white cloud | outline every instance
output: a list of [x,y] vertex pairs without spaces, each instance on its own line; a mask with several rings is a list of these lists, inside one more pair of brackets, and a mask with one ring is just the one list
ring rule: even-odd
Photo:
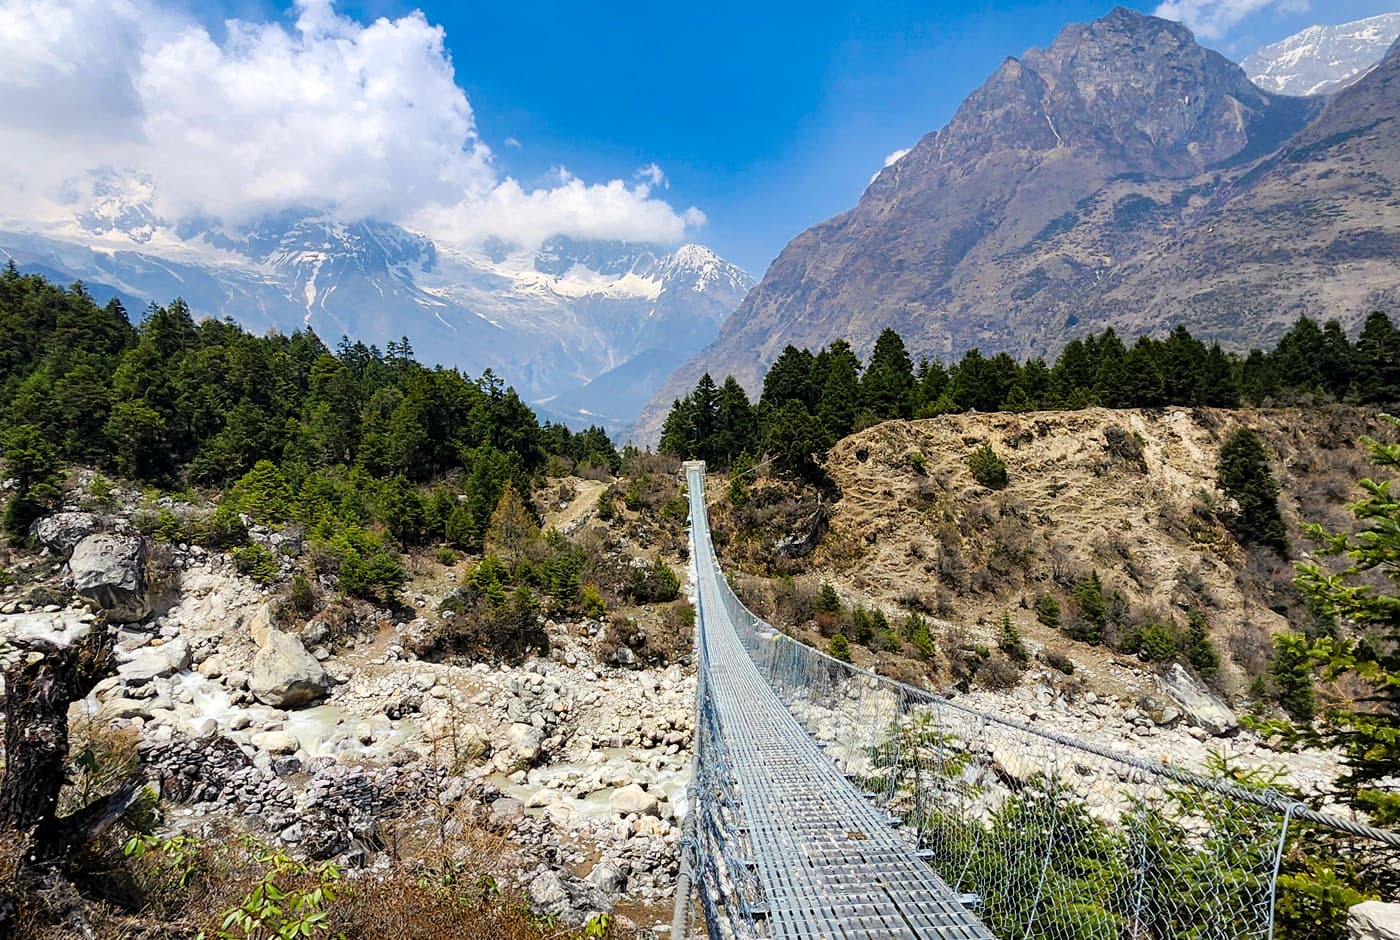
[[1155,16],[1181,22],[1191,29],[1198,38],[1206,40],[1218,40],[1226,36],[1232,28],[1251,15],[1268,10],[1280,12],[1306,12],[1309,8],[1308,0],[1164,0],[1154,11]]
[[[913,148],[901,148],[887,155],[883,162],[882,169],[887,168],[902,158],[910,152]],[[872,184],[879,174],[878,170],[871,178]]]
[[666,185],[659,166],[644,167],[632,182],[585,183],[564,172],[548,185],[530,190],[499,172],[490,149],[480,138],[470,103],[458,84],[442,31],[420,12],[366,24],[338,15],[329,0],[297,0],[292,26],[229,20],[222,39],[157,0],[0,0],[0,133],[7,141],[0,153],[0,204],[9,215],[40,217],[74,213],[73,193],[86,194],[92,170],[103,167],[154,179],[156,212],[168,221],[208,214],[234,223],[286,207],[308,207],[346,217],[432,222],[446,232],[486,232],[524,243],[555,234],[675,241],[704,217],[695,210],[679,211],[653,194]]

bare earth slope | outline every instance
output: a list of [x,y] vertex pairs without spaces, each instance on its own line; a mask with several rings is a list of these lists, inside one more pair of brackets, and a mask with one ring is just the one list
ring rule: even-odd
[[[1118,411],[1104,409],[1020,414],[969,414],[912,422],[887,422],[837,443],[827,465],[842,494],[816,561],[847,597],[896,607],[922,607],[948,622],[970,626],[1009,610],[1031,644],[1068,652],[1080,665],[1096,662],[1128,682],[1132,668],[1112,668],[1113,655],[1040,625],[1030,608],[1041,591],[1063,595],[1069,582],[1097,570],[1107,591],[1118,591],[1147,617],[1182,622],[1188,609],[1200,609],[1224,660],[1222,686],[1241,693],[1248,679],[1229,651],[1245,658],[1303,614],[1289,588],[1293,566],[1269,550],[1242,548],[1207,508],[1224,500],[1214,487],[1220,444],[1241,425],[1256,428],[1267,442],[1283,490],[1280,502],[1296,554],[1308,546],[1298,538],[1301,519],[1343,528],[1348,521],[1342,503],[1356,496],[1352,482],[1371,469],[1356,441],[1360,433],[1384,437],[1383,422],[1355,408],[1320,410],[1220,411],[1216,410]],[[967,455],[988,441],[1006,462],[1010,484],[999,493],[976,484],[967,466]],[[1114,454],[1107,443],[1118,428],[1141,447],[1141,459]]]

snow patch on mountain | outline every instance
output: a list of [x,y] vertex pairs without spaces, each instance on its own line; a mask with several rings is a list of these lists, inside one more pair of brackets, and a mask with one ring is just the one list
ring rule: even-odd
[[[483,246],[442,244],[398,225],[374,221],[345,222],[308,210],[289,209],[236,229],[203,217],[172,224],[158,216],[152,181],[104,170],[74,184],[74,216],[53,224],[0,224],[0,250],[24,267],[63,280],[81,279],[110,295],[144,304],[182,297],[197,315],[230,316],[254,331],[311,328],[332,345],[342,335],[381,345],[407,335],[422,359],[478,374],[489,367],[536,403],[548,402],[550,414],[577,425],[602,421],[613,431],[626,427],[675,363],[709,343],[755,279],[700,245],[666,246],[554,238],[536,249],[497,242]],[[622,377],[592,384],[620,369]]]
[[1379,63],[1389,48],[1400,36],[1400,13],[1390,13],[1336,26],[1312,26],[1291,37],[1263,47],[1246,57],[1240,64],[1255,84],[1274,93],[1303,96],[1336,92],[1357,80]]

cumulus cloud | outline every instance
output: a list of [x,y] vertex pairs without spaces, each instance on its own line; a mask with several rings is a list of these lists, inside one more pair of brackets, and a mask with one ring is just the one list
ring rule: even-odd
[[675,241],[704,218],[697,210],[679,211],[654,195],[666,182],[659,166],[643,167],[632,180],[587,183],[563,172],[539,189],[501,175],[476,126],[473,110],[455,75],[442,30],[419,12],[365,24],[338,14],[329,0],[297,0],[293,23],[227,21],[222,38],[158,0],[0,0],[0,132],[8,140],[0,161],[7,212],[31,217],[67,213],[91,195],[93,170],[152,180],[156,215],[171,221],[204,215],[236,224],[287,207],[316,209],[348,219],[373,218],[436,224],[431,234],[495,235],[524,244],[556,234]]
[[1154,16],[1182,22],[1200,39],[1217,40],[1226,36],[1232,28],[1251,15],[1268,10],[1283,12],[1304,12],[1309,9],[1308,0],[1165,0],[1154,10]]

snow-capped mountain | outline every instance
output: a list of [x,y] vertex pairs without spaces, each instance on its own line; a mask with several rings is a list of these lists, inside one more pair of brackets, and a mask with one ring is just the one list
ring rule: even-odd
[[459,366],[473,376],[491,367],[547,415],[578,425],[597,423],[617,432],[628,426],[671,369],[712,340],[755,280],[699,244],[668,251],[663,246],[553,238],[536,250],[494,242],[484,247],[448,246],[394,224],[371,221],[344,223],[313,212],[289,210],[234,229],[203,218],[167,224],[154,211],[151,181],[101,171],[93,175],[72,198],[84,207],[60,224],[3,226],[0,255],[64,283],[81,278],[96,297],[119,296],[135,317],[146,304],[182,297],[197,315],[229,316],[253,330],[312,328],[331,346],[343,335],[379,344],[407,335],[423,361]]
[[1254,83],[1271,92],[1291,95],[1304,96],[1336,92],[1359,79],[1381,61],[1387,50],[1400,36],[1400,13],[1388,13],[1337,26],[1314,26],[1281,41],[1262,47],[1244,59],[1241,65]]

